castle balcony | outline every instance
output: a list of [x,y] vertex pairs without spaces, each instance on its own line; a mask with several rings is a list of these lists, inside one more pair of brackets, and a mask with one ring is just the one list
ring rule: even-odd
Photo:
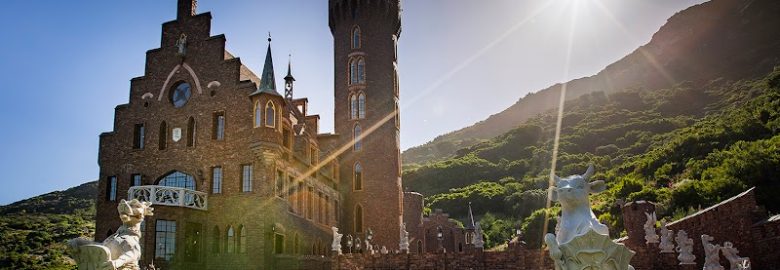
[[154,185],[148,185],[144,186],[133,186],[128,191],[128,199],[138,199],[139,201],[150,202],[154,205],[159,205],[190,208],[204,211],[207,210],[207,194],[205,193],[185,188]]

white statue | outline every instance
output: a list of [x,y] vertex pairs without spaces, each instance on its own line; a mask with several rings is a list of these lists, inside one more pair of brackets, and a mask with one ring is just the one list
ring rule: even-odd
[[738,256],[739,250],[732,245],[734,244],[728,241],[723,243],[721,250],[724,256],[730,263],[730,270],[743,270],[750,269],[750,263],[748,257],[742,257]]
[[113,234],[104,240],[102,244],[79,238],[68,240],[68,249],[80,269],[111,270],[140,270],[138,262],[141,255],[141,246],[139,240],[141,236],[140,224],[143,220],[145,216],[149,216],[153,215],[153,209],[150,202],[141,202],[135,199],[128,202],[123,199],[119,203],[117,208],[123,225]]
[[705,234],[701,236],[702,244],[704,248],[705,254],[705,260],[703,270],[724,270],[724,267],[720,263],[720,246],[711,243],[714,239],[714,237]]
[[584,175],[573,175],[562,179],[555,175],[555,185],[552,189],[552,201],[558,201],[561,205],[561,209],[560,230],[557,234],[556,239],[559,245],[569,242],[574,236],[585,234],[590,228],[600,234],[609,235],[608,227],[601,223],[592,211],[589,200],[589,194],[602,192],[606,187],[605,183],[601,180],[588,182],[589,178],[593,175],[594,169],[591,164]]
[[661,221],[661,226],[660,230],[661,234],[659,248],[661,249],[661,253],[674,253],[674,245],[672,242],[673,235],[674,233],[670,230],[667,228],[666,223],[665,221]]
[[336,227],[332,227],[333,237],[332,247],[332,251],[337,252],[338,255],[342,255],[342,251],[341,242],[343,234],[339,234],[339,229]]
[[382,254],[388,254],[389,252],[389,250],[385,247],[387,246],[382,246],[380,252]]
[[407,230],[406,232],[406,224],[405,222],[401,224],[400,233],[400,240],[399,245],[400,251],[404,253],[408,253],[409,251],[409,234]]
[[476,236],[474,242],[474,244],[475,248],[479,249],[483,249],[484,247],[484,239],[483,232],[481,228],[480,222],[476,222],[475,225],[475,232]]
[[364,240],[367,253],[370,254],[374,254],[374,251],[373,246],[367,238],[366,240]]
[[177,47],[177,55],[180,56],[184,56],[186,55],[187,37],[183,32],[180,36],[180,37],[176,42],[175,46]]
[[591,164],[584,175],[573,175],[562,179],[555,175],[555,186],[551,187],[551,200],[560,202],[562,215],[558,223],[560,225],[555,234],[548,233],[544,239],[549,249],[550,256],[553,260],[556,270],[569,269],[613,269],[620,270],[635,269],[628,264],[635,253],[622,244],[615,243],[609,237],[608,228],[597,219],[590,206],[589,197],[591,193],[597,193],[605,190],[605,183],[601,181],[589,182],[589,178],[594,174],[594,169]]
[[680,265],[695,264],[696,256],[692,254],[693,250],[693,243],[694,245],[693,239],[689,238],[684,230],[679,230],[675,239],[677,245],[676,250],[679,254],[677,258],[680,261]]
[[647,218],[647,220],[643,227],[645,232],[645,236],[646,244],[653,244],[658,243],[659,239],[659,237],[656,233],[655,226],[657,219],[656,220],[656,215],[654,212],[651,214],[646,212],[645,214]]

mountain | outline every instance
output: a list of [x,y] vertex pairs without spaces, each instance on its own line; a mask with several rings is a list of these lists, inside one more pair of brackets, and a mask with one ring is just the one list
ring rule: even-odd
[[0,269],[76,269],[74,262],[65,255],[65,241],[72,238],[80,237],[93,238],[94,231],[95,199],[97,195],[97,181],[93,181],[62,191],[52,192],[20,201],[4,206],[0,206]]
[[[617,238],[623,230],[618,201],[648,200],[658,203],[659,218],[678,219],[700,207],[712,205],[755,186],[758,203],[774,214],[779,212],[780,172],[780,67],[762,79],[732,81],[721,79],[702,84],[687,83],[653,91],[632,90],[610,93],[599,91],[584,95],[565,103],[556,173],[561,176],[583,173],[589,164],[595,165],[596,173],[592,179],[605,180],[609,189],[593,198],[594,211],[600,220],[608,225]],[[488,247],[509,238],[514,228],[522,227],[530,246],[539,246],[545,213],[555,214],[556,208],[545,209],[557,114],[557,110],[552,109],[497,137],[457,151],[454,156],[435,162],[407,167],[403,176],[403,187],[425,194],[427,209],[441,208],[450,213],[452,218],[465,220],[469,204],[485,225]],[[549,221],[551,231],[555,225],[555,219]]]
[[[758,78],[770,72],[780,61],[780,15],[780,2],[772,0],[714,0],[685,9],[672,16],[652,37],[651,41],[593,76],[578,79],[567,82],[567,100],[572,100],[590,92],[601,91],[608,94],[629,89],[657,90],[670,87],[683,82],[690,82],[700,85],[715,79],[733,80]],[[507,109],[471,126],[439,136],[429,143],[403,151],[404,164],[422,163],[439,160],[451,156],[459,149],[465,148],[507,132],[538,114],[557,107],[562,84],[557,84],[521,98]]]

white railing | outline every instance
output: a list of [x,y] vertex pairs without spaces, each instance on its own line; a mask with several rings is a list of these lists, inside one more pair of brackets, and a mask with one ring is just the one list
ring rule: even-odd
[[137,199],[141,201],[150,202],[154,205],[160,205],[184,207],[201,210],[207,210],[207,195],[206,193],[184,188],[153,185],[149,185],[145,186],[133,186],[128,191],[128,199]]

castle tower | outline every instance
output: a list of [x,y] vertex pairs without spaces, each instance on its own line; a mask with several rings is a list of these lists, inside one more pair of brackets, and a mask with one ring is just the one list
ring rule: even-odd
[[396,45],[401,31],[399,0],[329,0],[329,24],[334,40],[334,60],[335,132],[340,135],[340,144],[349,146],[340,156],[340,190],[343,200],[341,208],[340,225],[342,232],[365,239],[365,232],[370,228],[374,233],[374,244],[398,250],[400,225],[403,212],[403,192],[401,186],[401,166],[399,138],[400,122],[398,116],[398,90]]

